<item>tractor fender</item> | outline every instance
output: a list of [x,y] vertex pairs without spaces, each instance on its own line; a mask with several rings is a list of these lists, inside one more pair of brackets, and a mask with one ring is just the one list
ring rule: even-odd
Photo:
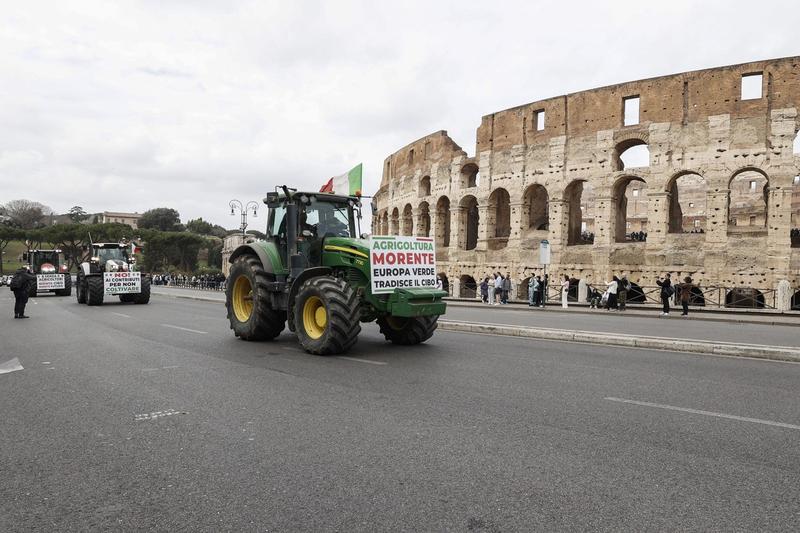
[[333,270],[329,267],[313,267],[305,270],[297,277],[293,281],[288,294],[287,303],[287,310],[289,314],[288,324],[291,331],[294,331],[294,322],[293,317],[294,301],[299,290],[306,281],[311,278],[332,274]]
[[236,248],[229,258],[229,263],[233,263],[237,258],[243,255],[252,254],[256,255],[259,259],[265,272],[272,274],[274,274],[274,268],[271,260],[265,250],[261,247],[253,246],[248,244],[246,245],[242,245]]

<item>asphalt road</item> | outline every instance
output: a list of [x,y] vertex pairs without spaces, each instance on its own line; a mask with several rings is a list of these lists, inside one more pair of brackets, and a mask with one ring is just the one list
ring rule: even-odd
[[206,531],[313,531],[798,530],[800,513],[800,365],[442,332],[422,347],[397,347],[385,344],[373,325],[366,326],[349,358],[307,356],[288,333],[274,342],[246,343],[232,337],[221,304],[155,297],[148,306],[112,304],[97,308],[76,305],[74,298],[40,297],[29,305],[30,320],[13,320],[8,292],[0,294],[0,364],[7,371],[15,357],[24,369],[0,374],[0,531],[175,530]]

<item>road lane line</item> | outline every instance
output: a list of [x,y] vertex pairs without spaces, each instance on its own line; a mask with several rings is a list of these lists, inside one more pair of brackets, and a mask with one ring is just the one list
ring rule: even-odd
[[164,327],[185,331],[200,334],[207,334],[207,332],[205,331],[196,330],[168,324],[162,324],[163,328]]
[[121,313],[116,312],[112,312],[112,314],[126,318],[132,318],[130,317],[132,316]]
[[24,367],[20,363],[19,359],[16,357],[4,363],[0,363],[0,374],[10,373],[16,371],[24,370]]
[[611,397],[606,397],[605,400],[636,405],[663,409],[715,417],[735,420],[740,421],[756,423],[789,429],[800,430],[800,426],[791,424],[761,419],[740,416],[716,412],[700,410],[654,403]]
[[336,358],[352,361],[371,364],[378,365],[385,365],[389,364],[387,362],[375,361],[350,357],[343,356],[339,356]]

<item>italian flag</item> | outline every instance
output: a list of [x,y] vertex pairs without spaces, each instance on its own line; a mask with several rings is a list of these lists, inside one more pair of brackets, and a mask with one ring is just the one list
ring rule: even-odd
[[361,196],[362,182],[362,163],[358,165],[345,174],[331,178],[328,181],[319,191],[324,192],[342,195],[353,196]]

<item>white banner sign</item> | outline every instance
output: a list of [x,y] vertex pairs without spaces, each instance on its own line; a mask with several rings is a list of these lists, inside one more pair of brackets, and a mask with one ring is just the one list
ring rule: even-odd
[[65,280],[63,274],[36,274],[37,282],[37,290],[44,291],[44,290],[61,289],[65,289]]
[[141,293],[141,272],[106,272],[104,275],[104,293],[107,295],[112,295],[134,293]]
[[436,289],[436,273],[434,242],[432,238],[399,236],[372,236],[370,240],[370,253],[371,287],[373,294],[390,293],[399,288],[415,288]]
[[540,264],[545,265],[549,265],[551,262],[550,245],[548,240],[542,240],[540,243]]

